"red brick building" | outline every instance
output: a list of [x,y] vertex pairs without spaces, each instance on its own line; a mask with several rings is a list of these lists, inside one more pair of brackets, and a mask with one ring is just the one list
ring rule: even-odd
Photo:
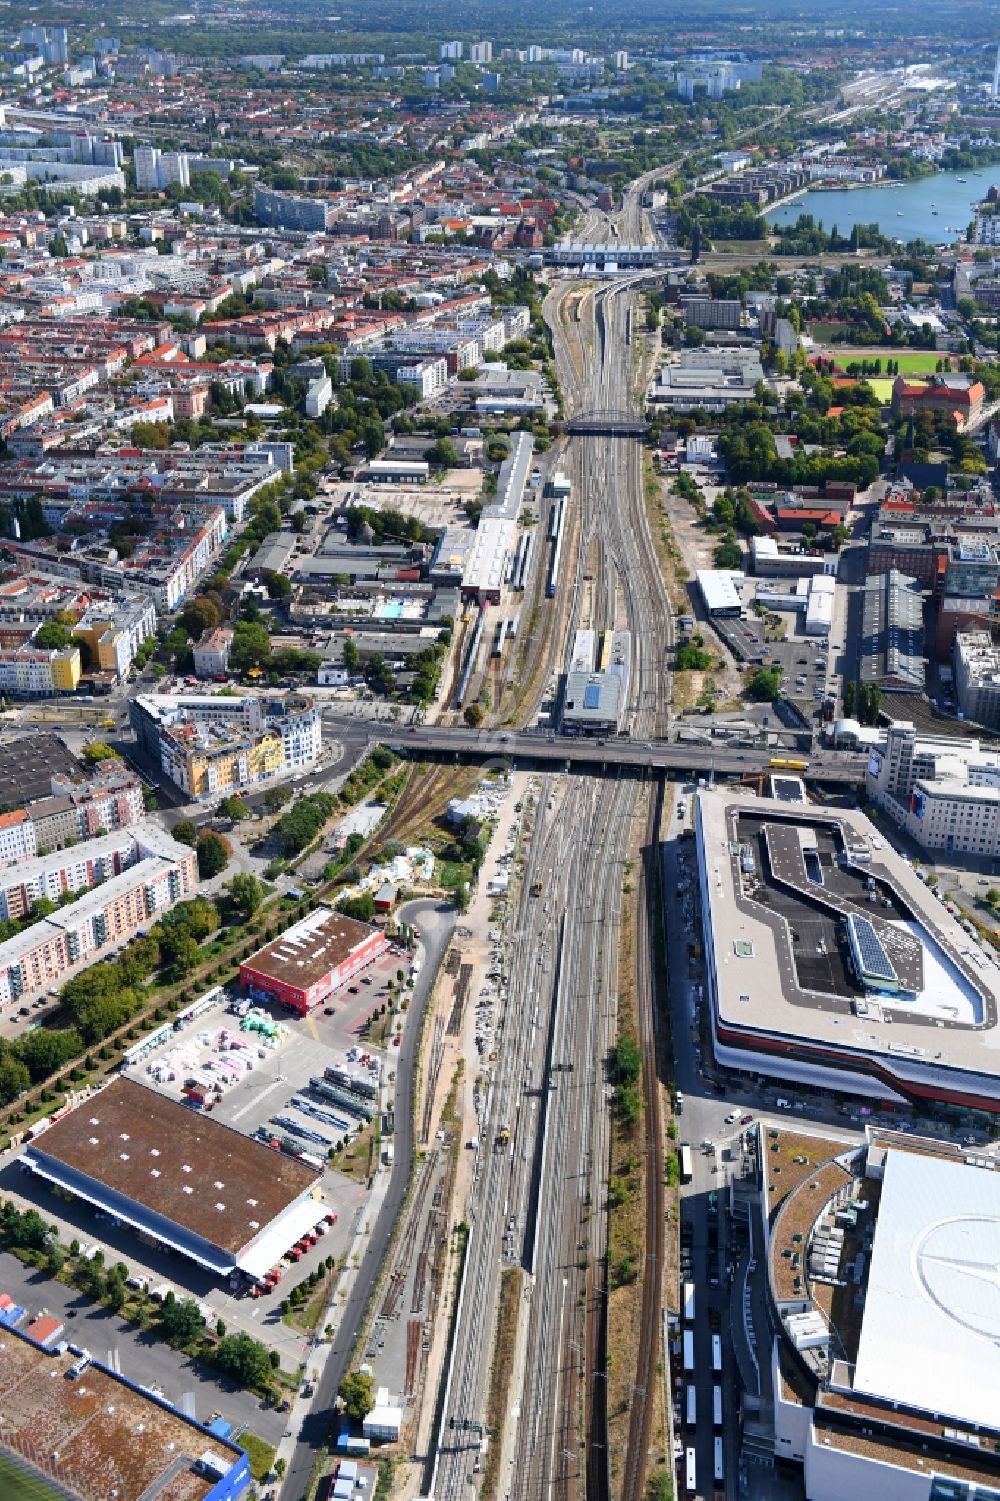
[[981,412],[986,390],[981,382],[960,374],[937,374],[924,381],[909,381],[904,375],[897,376],[893,384],[892,408],[900,415],[909,415],[923,411],[942,411],[951,415],[956,427],[962,429]]
[[369,966],[389,945],[383,932],[329,908],[318,908],[240,965],[240,980],[251,992],[272,997],[303,1016],[314,1009],[348,981]]

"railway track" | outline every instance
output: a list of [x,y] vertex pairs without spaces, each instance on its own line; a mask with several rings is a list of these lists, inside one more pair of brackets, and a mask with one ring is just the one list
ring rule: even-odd
[[[597,630],[626,626],[631,638],[630,729],[634,735],[653,737],[666,732],[670,691],[668,661],[673,642],[673,622],[651,539],[643,489],[642,450],[633,440],[582,438],[574,444],[574,477],[579,480],[581,500],[580,558],[590,550],[595,558],[592,623]],[[656,1058],[655,1019],[647,885],[640,892],[636,938],[639,1030],[643,1061],[646,1179],[646,1252],[643,1265],[641,1326],[622,1482],[622,1501],[639,1501],[645,1486],[652,1410],[651,1398],[658,1357],[663,1245],[663,1154]],[[583,1358],[580,1363],[583,1393],[586,1495],[594,1501],[606,1501],[612,1492],[607,1450],[607,1276],[589,1281]],[[637,399],[629,373],[625,324],[634,296],[631,284],[599,288],[593,296],[595,376],[591,391],[580,397],[599,407],[627,408]],[[627,808],[611,799],[607,811],[626,827],[635,808],[635,788],[626,792]],[[593,1247],[592,1266],[604,1270],[607,1225],[602,1216],[600,1242]],[[609,1153],[608,1142],[595,1136],[594,1151],[601,1154],[604,1184]],[[600,978],[605,997],[617,993],[609,973]],[[560,331],[581,339],[580,325],[562,323]],[[562,1413],[561,1432],[569,1433],[568,1414]],[[606,1057],[613,1037],[610,1030],[601,1055]],[[607,1123],[607,1108],[593,1112]],[[574,618],[579,606],[579,590],[574,597]],[[568,1499],[573,1487],[563,1486]]]
[[639,1038],[642,1051],[646,1164],[645,1187],[645,1228],[642,1305],[640,1325],[645,1334],[639,1345],[621,1495],[623,1501],[639,1501],[643,1494],[654,1406],[651,1398],[656,1377],[665,1244],[664,1183],[664,1155],[657,1060],[658,1053],[656,1029],[657,999],[652,960],[651,904],[659,899],[657,856],[662,809],[663,787],[661,780],[651,801],[644,851],[645,882],[637,904],[636,955]]
[[[496,1038],[499,1057],[483,1111],[461,1304],[431,1486],[445,1501],[465,1501],[476,1470],[469,1459],[484,1412],[501,1264],[517,1259],[529,1274],[517,1421],[492,1440],[509,1443],[510,1470],[497,1485],[515,1501],[612,1501],[608,1418],[607,1205],[610,1117],[606,1060],[616,1034],[623,882],[639,791],[632,779],[553,776],[542,781],[507,952],[509,987]],[[529,647],[531,693],[521,695],[518,717],[535,708],[553,670],[562,665],[581,620],[597,630],[628,628],[634,643],[627,714],[632,733],[655,735],[662,721],[670,625],[666,597],[649,538],[642,487],[641,449],[633,440],[580,437],[567,441],[566,462],[574,488],[573,520],[556,610],[545,609],[547,636]],[[634,295],[629,280],[580,295],[580,287],[557,287],[545,302],[568,412],[586,405],[623,408],[636,401],[624,325]],[[643,1284],[643,1337],[636,1355],[636,1383],[650,1387],[658,1352],[661,1226],[653,1223],[663,1182],[648,951],[639,978],[647,1111],[648,1253]],[[628,1501],[638,1501],[645,1481],[648,1433],[634,1413],[624,1462]],[[522,631],[533,608],[530,590],[522,604]],[[649,944],[645,915],[637,937],[640,950]],[[554,815],[550,799],[556,788],[563,799]]]

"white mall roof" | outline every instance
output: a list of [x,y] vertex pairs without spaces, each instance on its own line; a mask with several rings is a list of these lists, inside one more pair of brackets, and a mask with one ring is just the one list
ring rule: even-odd
[[854,1383],[856,1391],[961,1421],[997,1427],[997,1393],[1000,1389],[1000,1173],[929,1156],[890,1150],[887,1157]]
[[292,1204],[265,1229],[255,1241],[239,1255],[237,1265],[247,1276],[260,1280],[304,1234],[311,1230],[324,1219],[328,1208],[324,1201],[309,1197]]

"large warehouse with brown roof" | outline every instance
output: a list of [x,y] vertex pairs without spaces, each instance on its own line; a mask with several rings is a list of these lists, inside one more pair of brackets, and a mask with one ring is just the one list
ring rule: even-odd
[[300,1160],[289,1157],[142,1084],[120,1077],[31,1142],[21,1161],[36,1174],[213,1271],[224,1274],[237,1270],[256,1279],[324,1215],[319,1198],[320,1174]]

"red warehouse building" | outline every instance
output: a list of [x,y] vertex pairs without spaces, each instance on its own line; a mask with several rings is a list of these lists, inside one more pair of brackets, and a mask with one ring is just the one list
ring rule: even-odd
[[326,1000],[328,996],[370,964],[388,947],[388,941],[381,931],[328,908],[318,908],[240,966],[240,979],[251,991],[269,995],[303,1015]]

